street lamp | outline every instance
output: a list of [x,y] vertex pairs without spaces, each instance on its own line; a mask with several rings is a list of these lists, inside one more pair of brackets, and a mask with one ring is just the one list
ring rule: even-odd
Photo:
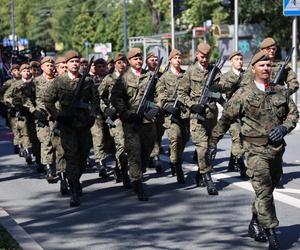
[[86,52],[86,57],[88,60],[89,56],[88,58],[89,54],[89,50],[90,42],[89,41],[85,41],[85,45],[84,43]]

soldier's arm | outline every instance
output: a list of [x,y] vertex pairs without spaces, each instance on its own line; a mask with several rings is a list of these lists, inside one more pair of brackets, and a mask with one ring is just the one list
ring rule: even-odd
[[155,97],[155,101],[158,106],[162,109],[166,102],[167,102],[167,98],[165,86],[164,79],[165,79],[163,75],[158,79],[156,86]]
[[23,106],[29,109],[29,112],[32,113],[36,110],[35,100],[36,98],[36,87],[35,89],[36,82],[34,81],[30,83],[28,83],[28,85],[24,87],[28,89],[28,91],[24,92],[23,93],[24,101]]
[[242,103],[241,101],[246,97],[243,97],[241,91],[238,91],[226,104],[221,117],[218,121],[217,125],[214,128],[210,139],[209,144],[215,146],[218,142],[224,135],[229,128],[232,123],[238,118],[239,118],[242,108]]
[[299,84],[297,80],[297,76],[296,74],[288,64],[287,69],[287,74],[286,83],[288,87],[289,91],[289,93],[290,95],[295,93],[299,88]]
[[50,114],[53,118],[57,117],[58,109],[57,111],[55,103],[58,101],[59,101],[58,93],[59,85],[58,78],[56,78],[53,82],[48,88],[45,92],[41,100],[42,104]]
[[289,97],[288,102],[288,112],[287,116],[282,125],[283,125],[287,128],[288,132],[290,132],[296,127],[299,117],[299,113],[297,107],[297,106],[292,99],[292,98]]
[[124,115],[126,116],[126,113],[128,113],[128,109],[127,107],[126,100],[124,100],[128,97],[127,92],[125,87],[125,83],[123,77],[120,77],[113,86],[111,96],[111,103],[115,108],[116,110],[121,116]]
[[13,85],[10,85],[6,91],[4,92],[3,99],[4,103],[9,106],[12,106],[13,95],[15,84],[11,84]]
[[109,100],[109,93],[108,86],[109,76],[106,76],[101,83],[98,88],[98,92],[100,97],[100,109],[103,113],[106,107],[107,109],[107,103]]
[[184,75],[183,78],[178,81],[177,95],[182,103],[186,106],[190,108],[195,102],[192,101],[189,95],[190,93],[190,72],[191,71],[187,70]]

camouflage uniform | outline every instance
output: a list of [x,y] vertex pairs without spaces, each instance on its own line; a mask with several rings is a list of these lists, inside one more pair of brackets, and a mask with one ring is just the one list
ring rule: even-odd
[[[69,111],[70,106],[74,93],[74,91],[78,83],[80,78],[72,80],[67,73],[56,78],[46,91],[44,95],[43,101],[46,108],[52,116],[59,120],[65,120],[59,124],[61,139],[61,143],[65,153],[66,167],[66,174],[70,183],[75,185],[78,183],[81,176],[86,165],[86,159],[88,155],[91,139],[90,129],[94,122],[94,117],[90,115],[95,113],[99,104],[98,94],[96,92],[91,78],[86,78],[84,85],[80,94],[80,100],[77,107],[75,109],[74,114],[70,114]],[[54,106],[57,101],[60,107],[60,111]]]
[[278,221],[276,217],[274,202],[272,193],[282,174],[282,156],[286,145],[284,140],[274,143],[267,139],[271,129],[282,124],[286,127],[288,132],[294,129],[298,120],[298,112],[295,104],[284,89],[279,87],[271,88],[265,92],[259,90],[253,80],[244,87],[238,90],[233,97],[229,100],[217,125],[213,130],[210,145],[215,145],[222,137],[229,127],[231,123],[237,119],[241,119],[241,131],[243,138],[243,145],[247,160],[247,172],[256,195],[255,201],[253,205],[253,213],[257,214],[259,222],[264,228],[273,228],[278,225]]
[[[172,115],[168,115],[165,119],[164,126],[166,129],[170,143],[170,160],[171,164],[182,163],[182,154],[190,136],[189,125],[189,112],[184,113],[180,110],[180,114],[176,116],[176,121],[172,121]],[[181,70],[181,71],[177,77],[174,73],[170,69],[162,75],[159,80],[159,84],[161,84],[165,87],[166,97],[166,103],[174,103],[177,96],[176,92],[177,90],[178,82],[183,78],[185,70]]]
[[[131,66],[117,81],[112,90],[111,99],[112,104],[120,115],[123,123],[125,138],[125,147],[128,155],[129,173],[132,181],[140,181],[143,175],[142,170],[147,168],[150,160],[150,155],[154,145],[155,135],[155,123],[144,120],[137,129],[137,124],[128,122],[128,118],[130,114],[135,113],[137,109],[150,76],[150,72],[143,70],[141,76],[136,76],[133,72]],[[163,89],[157,83],[156,88],[156,94],[163,93]]]

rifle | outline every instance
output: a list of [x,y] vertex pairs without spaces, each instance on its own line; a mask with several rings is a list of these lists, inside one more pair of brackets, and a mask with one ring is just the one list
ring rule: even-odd
[[293,47],[288,55],[286,56],[285,61],[280,67],[276,74],[274,79],[271,83],[270,85],[275,86],[279,83],[285,70],[285,68],[289,62],[291,58],[292,54],[294,50],[294,47]]
[[[106,124],[111,128],[115,128],[116,126],[114,122],[115,118],[114,120],[114,117],[111,116],[107,116],[106,120],[105,121]],[[109,106],[110,101],[109,100],[105,98],[104,100],[103,98],[103,101],[108,108]]]
[[[151,101],[150,100],[152,99],[155,88],[158,78],[158,73],[163,60],[163,58],[161,58],[158,63],[156,67],[154,72],[150,78],[147,84],[142,98],[139,103],[136,113],[141,119],[144,115],[147,119],[147,110],[150,108],[157,108],[157,106]],[[159,109],[157,109],[157,111],[155,115],[154,116],[158,113]]]
[[[88,75],[90,71],[90,69],[94,60],[94,56],[93,56],[90,61],[82,76],[78,82],[76,86],[72,100],[66,113],[68,116],[69,117],[73,116],[76,110],[76,109],[79,105],[79,101],[81,92],[85,82],[85,80]],[[55,122],[52,131],[53,134],[58,135],[60,134],[59,128],[59,124],[56,120]]]
[[203,114],[205,111],[206,105],[210,99],[219,99],[221,96],[221,94],[217,92],[213,92],[209,90],[209,89],[213,83],[214,79],[217,74],[222,68],[227,58],[222,58],[222,54],[224,53],[221,53],[221,55],[217,60],[213,67],[209,73],[207,78],[200,98],[198,104],[200,104],[201,110],[198,114],[197,112],[197,118],[198,122],[205,121],[205,118]]

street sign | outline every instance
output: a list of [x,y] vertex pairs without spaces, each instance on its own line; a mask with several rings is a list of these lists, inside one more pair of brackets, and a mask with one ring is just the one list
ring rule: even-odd
[[283,0],[283,15],[286,16],[300,16],[300,0]]
[[112,51],[112,44],[110,43],[95,43],[94,46],[94,51],[97,53],[102,53],[106,55],[107,53],[111,53]]

